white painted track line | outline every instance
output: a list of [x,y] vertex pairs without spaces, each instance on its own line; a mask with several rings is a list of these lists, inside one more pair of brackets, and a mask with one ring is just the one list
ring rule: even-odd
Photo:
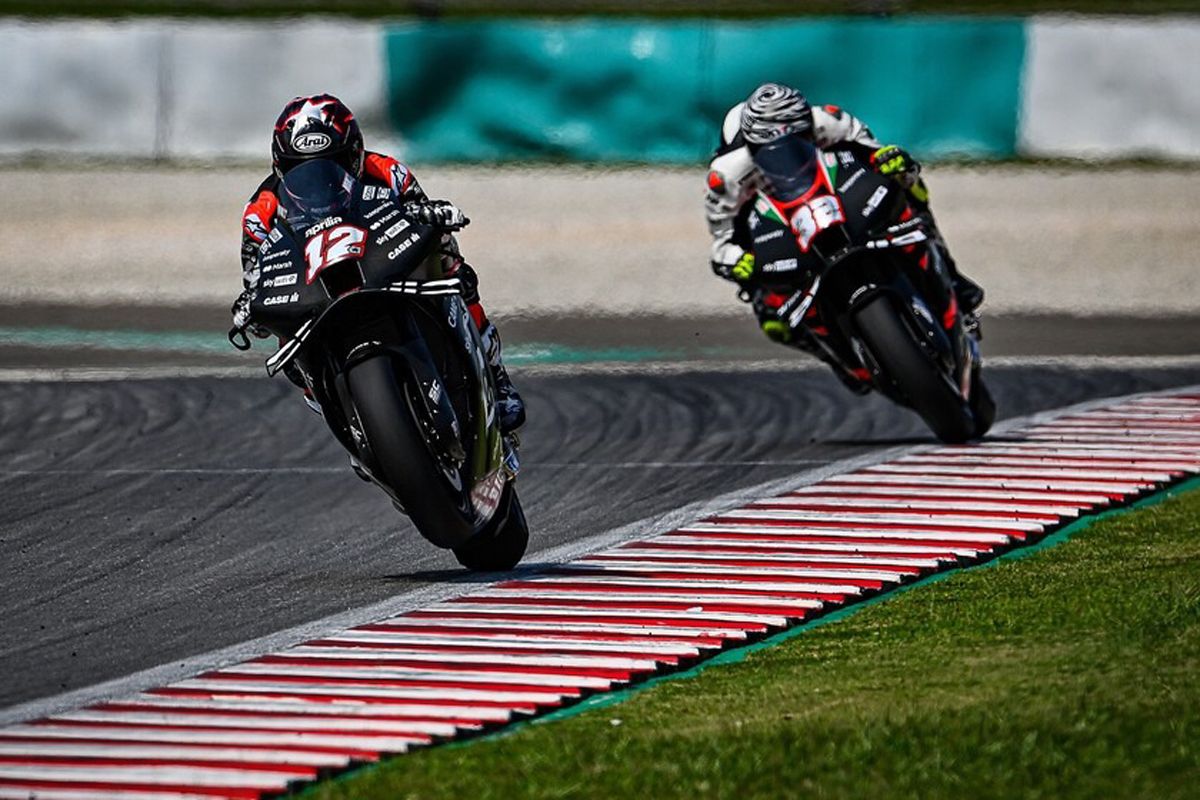
[[280,791],[298,776],[294,773],[259,770],[234,769],[130,766],[75,766],[41,765],[30,767],[0,764],[0,780],[13,779],[59,778],[80,781],[120,784],[127,783],[179,785],[201,787],[218,787],[251,788],[267,791]]
[[113,741],[126,740],[145,742],[171,742],[187,744],[214,744],[224,746],[262,745],[276,747],[291,745],[301,747],[347,748],[353,750],[384,752],[403,752],[412,745],[429,743],[430,736],[422,734],[387,735],[319,733],[284,731],[195,730],[152,726],[119,725],[115,724],[106,727],[99,725],[80,726],[67,724],[55,725],[20,725],[11,727],[11,733],[26,738],[56,739],[69,738],[102,738]]
[[368,644],[386,646],[389,652],[406,652],[411,648],[441,648],[459,650],[480,650],[489,651],[500,648],[508,652],[524,652],[545,651],[562,653],[601,654],[686,655],[693,655],[699,652],[695,646],[668,641],[617,642],[603,641],[576,642],[514,633],[491,636],[456,634],[416,634],[374,632],[370,633],[354,633],[323,639],[318,646],[300,646],[287,652],[292,655],[309,655],[339,653],[350,648],[360,648]]
[[675,640],[719,642],[727,638],[742,639],[744,635],[743,631],[726,628],[680,627],[613,623],[594,620],[567,622],[541,622],[524,619],[512,621],[501,619],[477,619],[447,613],[434,616],[411,616],[394,618],[375,625],[363,626],[358,630],[370,633],[380,630],[436,631],[474,635],[479,632],[519,635],[526,632],[569,639],[575,641],[598,641]]
[[49,740],[34,742],[16,742],[0,740],[0,756],[28,755],[50,757],[106,758],[153,761],[157,760],[208,761],[227,763],[238,762],[255,763],[300,764],[323,768],[345,766],[350,760],[347,756],[313,750],[289,750],[249,749],[242,747],[199,747],[176,744],[109,743],[99,744]]
[[[38,800],[209,800],[218,795],[189,792],[180,792],[147,790],[143,791],[114,789],[103,790],[63,788],[48,788],[44,785],[30,786],[19,786],[12,784],[6,784],[0,779],[0,800],[30,800],[32,794]],[[255,793],[244,796],[256,796]]]
[[106,710],[83,710],[54,716],[49,719],[54,723],[86,722],[90,723],[179,727],[226,728],[243,730],[266,731],[276,730],[298,732],[331,733],[413,734],[440,736],[453,735],[458,726],[444,722],[411,719],[401,721],[355,718],[330,718],[308,717],[302,719],[261,715],[225,715],[215,711],[207,714],[177,713],[169,711],[117,711]]
[[288,682],[243,680],[233,677],[239,673],[230,672],[228,678],[212,679],[199,678],[178,682],[174,687],[224,694],[239,691],[254,694],[282,693],[290,696],[310,694],[339,697],[344,699],[359,698],[381,699],[388,702],[405,701],[419,701],[451,705],[459,701],[466,705],[481,704],[517,708],[559,704],[564,694],[559,692],[548,691],[446,688],[375,686],[294,681]]
[[999,427],[997,439],[973,445],[911,447],[697,506],[651,524],[630,526],[547,556],[552,565],[479,587],[466,584],[432,587],[407,604],[382,604],[356,619],[162,680],[0,726],[0,800],[35,795],[46,800],[252,798],[316,778],[320,772],[442,741],[558,707],[681,665],[943,569],[978,562],[1010,547],[1036,540],[1061,523],[1200,472],[1200,395],[1195,390],[1098,402]]

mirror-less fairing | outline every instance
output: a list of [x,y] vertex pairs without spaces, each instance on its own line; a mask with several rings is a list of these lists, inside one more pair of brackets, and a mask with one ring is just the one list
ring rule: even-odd
[[775,313],[801,347],[821,351],[850,374],[870,376],[870,386],[896,402],[914,409],[940,439],[958,442],[984,435],[994,419],[995,405],[981,377],[982,364],[975,330],[958,310],[947,266],[924,218],[911,212],[904,190],[893,181],[878,175],[850,148],[821,151],[798,137],[784,137],[757,150],[754,157],[765,179],[747,220],[758,272],[756,281],[760,288],[788,297]]
[[406,212],[386,187],[361,186],[332,161],[309,161],[290,171],[281,183],[279,221],[260,249],[258,290],[251,303],[251,319],[279,338],[280,348],[266,362],[272,376],[290,364],[303,376],[335,437],[360,464],[360,474],[380,486],[432,544],[453,549],[460,562],[473,569],[509,569],[523,556],[529,531],[514,487],[517,470],[516,439],[502,437],[495,405],[495,388],[478,333],[463,301],[459,280],[442,275],[441,230],[423,224]]

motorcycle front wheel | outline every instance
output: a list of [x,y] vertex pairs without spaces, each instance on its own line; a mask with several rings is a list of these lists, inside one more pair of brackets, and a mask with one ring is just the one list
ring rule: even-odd
[[482,532],[471,541],[453,551],[460,564],[473,571],[506,571],[517,566],[524,554],[528,544],[529,534],[528,524],[514,485],[511,481],[505,489],[505,497],[501,507],[505,512],[501,522],[490,530]]
[[891,382],[937,437],[948,444],[966,442],[976,434],[976,423],[968,404],[921,345],[887,295],[878,295],[867,302],[854,313],[854,324],[863,342],[886,380]]
[[404,390],[388,355],[379,355],[355,364],[347,373],[346,378],[355,411],[381,479],[391,488],[422,536],[440,548],[457,548],[468,542],[474,533],[470,510],[448,484],[418,428]]

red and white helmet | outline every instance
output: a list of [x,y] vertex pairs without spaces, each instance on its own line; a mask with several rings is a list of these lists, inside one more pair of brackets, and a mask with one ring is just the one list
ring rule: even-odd
[[329,159],[335,161],[354,177],[361,177],[364,157],[364,145],[361,131],[350,109],[336,97],[327,93],[305,97],[296,97],[286,105],[275,123],[271,147],[274,172],[280,177],[299,164],[312,159]]

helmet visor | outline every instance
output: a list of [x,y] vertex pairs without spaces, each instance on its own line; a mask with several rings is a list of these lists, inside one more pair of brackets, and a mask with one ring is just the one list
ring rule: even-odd
[[303,162],[288,172],[283,179],[279,195],[281,207],[285,212],[285,217],[293,227],[315,222],[347,210],[350,204],[355,184],[353,177],[334,161],[322,158]]
[[818,150],[799,130],[776,138],[767,143],[752,148],[752,159],[760,171],[771,193],[780,201],[787,202],[802,196],[812,188],[819,175]]

